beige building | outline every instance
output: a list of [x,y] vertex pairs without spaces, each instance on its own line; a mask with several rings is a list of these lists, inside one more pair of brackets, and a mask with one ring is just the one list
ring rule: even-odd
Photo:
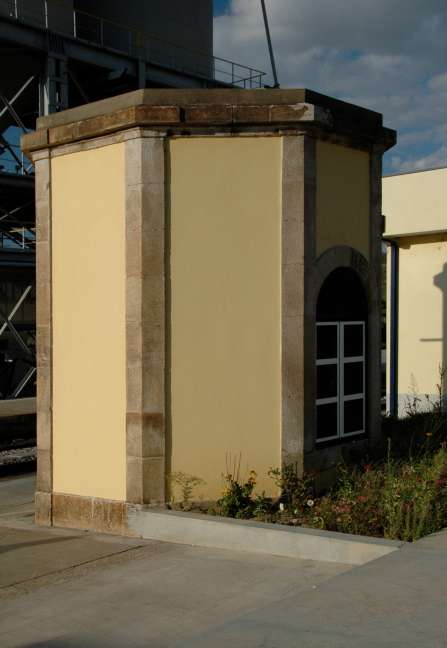
[[291,463],[325,477],[346,450],[363,448],[380,432],[380,295],[381,157],[394,142],[395,133],[383,127],[381,115],[307,90],[213,90],[199,91],[143,90],[39,119],[37,132],[24,137],[23,147],[35,162],[38,212],[38,472],[37,517],[39,523],[125,531],[129,507],[164,504],[171,496],[170,475],[178,470],[205,480],[194,496],[208,501],[219,497],[227,462],[241,456],[242,478],[251,468],[259,474],[259,490],[276,494],[267,470]]
[[385,238],[388,244],[387,256],[388,272],[387,364],[389,368],[387,380],[388,410],[393,414],[405,415],[410,405],[415,404],[418,409],[425,409],[432,403],[439,401],[440,370],[447,365],[446,334],[447,318],[447,218],[445,206],[445,197],[447,182],[447,167],[431,170],[384,177],[383,182],[383,209],[385,217]]

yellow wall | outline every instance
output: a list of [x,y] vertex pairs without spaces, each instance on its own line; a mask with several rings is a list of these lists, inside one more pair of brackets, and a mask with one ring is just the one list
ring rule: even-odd
[[118,144],[99,149],[57,157],[52,162],[53,282],[53,391],[54,491],[59,492],[121,500],[125,500],[125,449],[125,255],[124,145]]
[[408,238],[399,241],[399,341],[398,387],[401,413],[407,395],[417,392],[423,398],[427,393],[433,397],[437,394],[436,386],[439,381],[438,365],[446,364],[447,354],[446,322],[447,304],[447,236]]
[[369,155],[365,152],[317,140],[316,153],[317,181],[316,204],[316,255],[320,255],[330,247],[344,245],[350,246],[358,250],[368,259],[369,255],[369,220],[370,198]]
[[226,454],[241,455],[242,477],[251,469],[257,470],[260,478],[259,488],[272,492],[272,483],[266,474],[269,468],[280,464],[280,280],[281,138],[199,138],[172,140],[170,146],[171,182],[171,357],[172,469],[198,476],[208,483],[195,492],[206,499],[219,496],[222,488],[221,474],[226,471]]
[[386,236],[397,236],[444,231],[447,229],[445,203],[447,180],[447,168],[411,173],[383,178],[382,189],[383,210],[385,221]]

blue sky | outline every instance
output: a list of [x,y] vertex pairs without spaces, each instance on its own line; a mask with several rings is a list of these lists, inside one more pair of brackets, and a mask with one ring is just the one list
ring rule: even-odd
[[[384,113],[384,124],[398,131],[398,145],[385,155],[385,173],[395,173],[447,165],[447,38],[447,2],[442,0],[317,0],[266,0],[280,83],[284,87],[307,87]],[[269,72],[270,68],[259,0],[214,0],[215,25],[215,54]],[[272,83],[268,74],[265,82]]]

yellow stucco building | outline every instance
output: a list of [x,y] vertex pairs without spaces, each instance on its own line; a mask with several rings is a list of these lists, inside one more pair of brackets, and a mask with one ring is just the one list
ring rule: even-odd
[[242,477],[251,469],[258,473],[258,489],[274,496],[276,491],[268,470],[291,463],[324,476],[353,444],[361,449],[380,432],[380,190],[382,153],[394,143],[395,133],[383,127],[381,115],[307,90],[209,91],[143,90],[39,119],[37,132],[24,138],[23,147],[33,158],[36,170],[38,307],[38,467],[37,520],[42,523],[125,532],[129,507],[165,504],[171,496],[171,474],[180,471],[204,480],[194,495],[206,501],[218,498],[228,462],[240,457]]
[[447,220],[445,212],[445,189],[447,181],[447,168],[441,168],[425,171],[390,176],[383,178],[383,209],[385,217],[385,239],[388,243],[387,262],[388,315],[387,320],[387,365],[389,369],[387,379],[388,407],[389,412],[403,416],[413,404],[421,411],[445,398],[444,389],[441,385],[440,373],[447,365],[446,329],[447,251]]

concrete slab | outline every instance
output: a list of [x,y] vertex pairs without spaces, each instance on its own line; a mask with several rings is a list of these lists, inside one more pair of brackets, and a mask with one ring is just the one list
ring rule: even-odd
[[376,648],[386,646],[390,648],[446,648],[447,620],[445,616],[447,553],[445,549],[425,548],[423,544],[415,543],[385,557],[353,569],[331,563],[319,563],[168,544],[144,548],[138,558],[125,564],[88,572],[79,578],[40,589],[28,595],[2,601],[0,609],[0,626],[4,648],[48,646],[52,648],[128,647],[175,648],[258,648],[262,646],[269,648]]
[[28,474],[26,475],[19,475],[11,477],[0,478],[0,513],[5,512],[9,512],[14,506],[26,504],[34,501],[34,497],[36,482],[36,474]]
[[32,581],[45,577],[47,582],[50,576],[77,567],[136,549],[149,543],[138,539],[126,538],[107,535],[90,534],[79,530],[47,529],[34,525],[34,495],[36,478],[33,474],[4,478],[0,479],[0,599],[8,588]]
[[2,589],[90,562],[133,549],[142,545],[141,541],[123,539],[112,536],[96,536],[83,532],[70,532],[51,529],[47,531],[34,528],[23,529],[0,527],[0,594]]
[[275,524],[270,524],[248,520],[239,520],[199,514],[149,509],[136,509],[129,514],[129,526],[137,534],[143,537],[161,541],[241,551],[246,551],[291,558],[335,562],[354,565],[360,565],[400,549],[404,543],[390,540]]
[[10,477],[0,478],[0,526],[14,522],[24,523],[28,525],[33,524],[34,512],[34,496],[36,480],[35,474]]
[[42,588],[27,595],[1,601],[0,616],[2,648],[33,646],[57,646],[87,648],[91,646],[123,647],[142,646],[166,646],[198,637],[231,620],[258,609],[265,609],[301,591],[310,591],[325,580],[345,571],[349,567],[333,564],[323,564],[220,550],[165,544],[142,548],[138,557],[121,565],[112,565],[102,569],[93,568],[80,577]]
[[375,648],[386,646],[392,648],[444,648],[447,644],[447,620],[445,615],[447,550],[426,550],[423,544],[413,543],[394,553],[325,582],[313,590],[292,596],[267,608],[257,610],[221,625],[194,639],[172,645],[176,647],[191,648],[213,647],[252,648],[263,646],[287,648],[329,647],[334,648]]

